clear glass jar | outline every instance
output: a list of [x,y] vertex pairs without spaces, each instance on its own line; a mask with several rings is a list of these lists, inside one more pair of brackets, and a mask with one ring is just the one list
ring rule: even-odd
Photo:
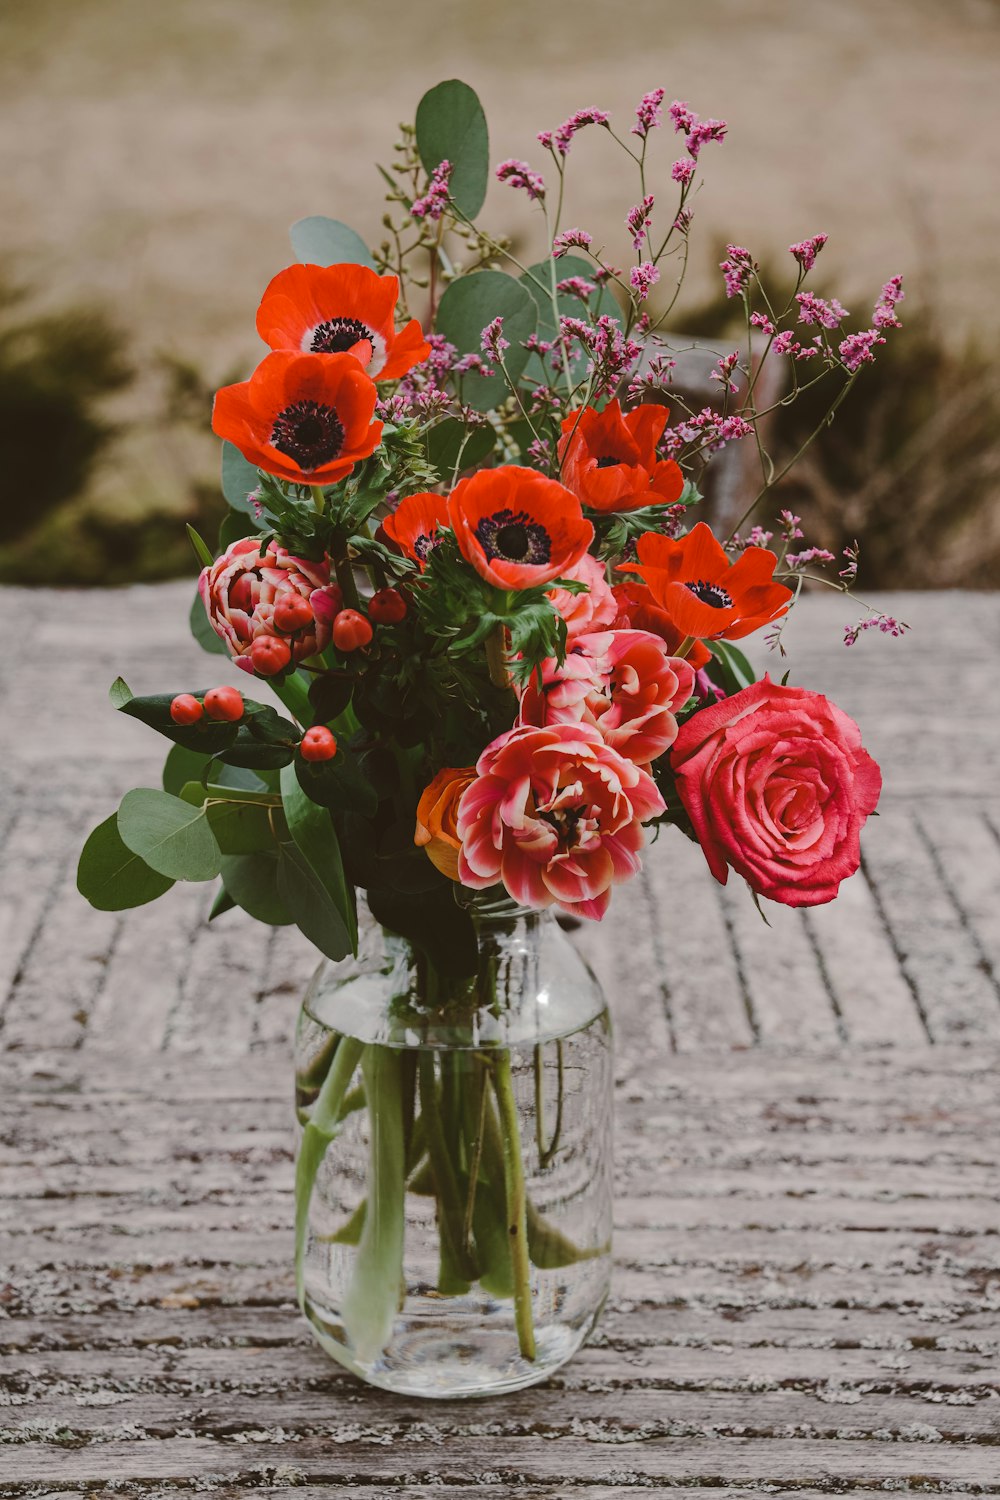
[[305,996],[297,1034],[296,1082],[299,1144],[296,1181],[297,1278],[301,1305],[322,1348],[365,1381],[396,1392],[440,1398],[513,1390],[544,1379],[573,1355],[596,1323],[610,1286],[612,1213],[612,1063],[609,1015],[600,985],[551,915],[478,897],[472,909],[479,958],[475,977],[449,978],[432,969],[418,949],[367,919],[358,959],[319,965]]

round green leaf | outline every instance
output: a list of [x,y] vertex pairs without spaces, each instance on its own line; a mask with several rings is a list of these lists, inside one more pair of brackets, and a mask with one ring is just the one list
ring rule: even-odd
[[[511,379],[516,382],[524,370],[529,356],[521,344],[536,330],[537,306],[528,290],[516,280],[502,272],[485,270],[459,278],[446,288],[438,308],[435,329],[457,348],[460,354],[481,352],[482,330],[498,316],[503,317],[503,335],[510,345],[504,356],[504,362]],[[502,373],[491,377],[469,374],[462,377],[461,388],[463,398],[478,410],[486,411],[501,403],[507,394],[507,385]]]
[[143,905],[163,894],[173,886],[174,881],[152,869],[123,843],[118,831],[117,814],[113,814],[91,833],[84,846],[79,862],[77,880],[78,891],[98,910],[115,911]]
[[178,797],[187,782],[201,782],[210,758],[204,754],[176,744],[168,754],[164,766],[162,777],[164,791]]
[[259,483],[258,471],[231,442],[224,440],[222,451],[222,491],[227,503],[235,510],[252,514],[252,508],[248,498],[249,494],[256,489]]
[[222,860],[222,876],[225,889],[231,899],[251,916],[268,925],[290,925],[293,920],[278,893],[277,886],[278,862],[276,855],[267,853],[225,856]]
[[175,879],[195,881],[210,880],[220,873],[220,852],[203,808],[197,808],[165,792],[140,787],[126,794],[117,813],[118,831],[124,844],[160,874]]
[[294,223],[289,231],[292,247],[298,262],[323,266],[338,264],[356,264],[375,269],[374,261],[365,243],[355,231],[340,221],[323,216],[309,216]]
[[482,207],[486,194],[489,172],[489,142],[486,118],[475,90],[459,80],[453,79],[441,83],[426,93],[418,105],[415,121],[417,146],[422,163],[430,175],[445,158],[452,164],[449,191],[456,205],[466,217],[473,219]]

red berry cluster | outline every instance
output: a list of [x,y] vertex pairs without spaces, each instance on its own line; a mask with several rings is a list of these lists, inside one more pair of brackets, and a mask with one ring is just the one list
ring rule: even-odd
[[207,691],[202,702],[191,694],[186,693],[175,696],[170,705],[170,718],[180,726],[189,726],[198,722],[205,716],[214,721],[235,723],[242,719],[245,710],[243,697],[237,688],[222,686]]

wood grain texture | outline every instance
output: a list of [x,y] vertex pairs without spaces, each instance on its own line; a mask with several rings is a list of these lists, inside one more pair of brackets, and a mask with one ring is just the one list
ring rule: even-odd
[[[695,847],[669,832],[650,849],[643,877],[621,893],[614,922],[573,934],[610,993],[617,1023],[616,1269],[611,1301],[594,1341],[545,1387],[485,1403],[419,1403],[364,1389],[317,1350],[293,1306],[289,1050],[297,1000],[316,957],[295,931],[264,932],[234,913],[207,927],[205,889],[180,885],[160,903],[120,917],[91,912],[73,891],[78,842],[131,784],[157,784],[162,742],[105,707],[103,689],[120,669],[136,691],[236,679],[182,638],[187,584],[74,597],[75,632],[87,645],[87,673],[57,656],[55,698],[66,715],[59,780],[41,778],[29,747],[11,736],[0,811],[0,1497],[271,1496],[556,1497],[609,1500],[631,1490],[712,1500],[757,1493],[807,1500],[836,1493],[1000,1494],[1000,989],[1000,609],[994,596],[915,596],[879,601],[916,627],[907,640],[840,646],[841,603],[807,598],[787,638],[793,678],[827,692],[858,718],[887,778],[880,818],[866,830],[865,865],[834,906],[759,920],[738,881],[718,888]],[[20,594],[0,591],[0,624],[18,639]],[[11,692],[29,693],[27,654],[14,653]],[[955,710],[931,714],[946,680]]]

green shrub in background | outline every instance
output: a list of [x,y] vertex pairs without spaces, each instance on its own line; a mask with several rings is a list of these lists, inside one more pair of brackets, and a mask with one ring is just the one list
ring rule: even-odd
[[8,502],[4,508],[4,536],[7,541],[21,539],[63,503],[82,493],[116,430],[100,414],[101,400],[127,386],[134,376],[126,357],[123,335],[101,312],[79,308],[42,316],[23,315],[24,290],[0,284],[0,445]]

